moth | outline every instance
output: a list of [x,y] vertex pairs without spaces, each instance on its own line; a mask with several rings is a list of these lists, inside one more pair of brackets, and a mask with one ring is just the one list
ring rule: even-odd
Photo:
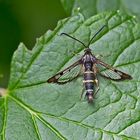
[[[48,79],[47,82],[50,83],[65,84],[77,78],[82,74],[83,78],[83,82],[86,92],[85,96],[90,104],[93,100],[95,97],[100,88],[99,87],[99,82],[97,76],[98,74],[103,77],[114,81],[128,80],[132,79],[132,77],[126,73],[123,72],[117,69],[102,61],[93,55],[89,46],[94,38],[103,30],[106,25],[104,25],[98,30],[90,40],[88,44],[89,45],[86,45],[82,42],[76,38],[73,37],[66,33],[61,33],[61,35],[65,35],[68,37],[77,41],[83,45],[85,47],[84,54],[81,58],[71,65],[65,69],[59,72],[55,75]],[[101,68],[105,68],[105,70],[101,71]]]

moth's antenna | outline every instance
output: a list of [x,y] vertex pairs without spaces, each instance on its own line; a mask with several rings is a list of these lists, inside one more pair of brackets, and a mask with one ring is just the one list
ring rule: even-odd
[[87,47],[84,43],[77,39],[71,36],[66,33],[62,33],[59,35],[65,35],[77,41],[82,44],[86,49]]
[[105,26],[106,28],[106,25],[103,25],[94,35],[90,40],[87,46],[89,49],[89,46],[94,38],[104,29]]

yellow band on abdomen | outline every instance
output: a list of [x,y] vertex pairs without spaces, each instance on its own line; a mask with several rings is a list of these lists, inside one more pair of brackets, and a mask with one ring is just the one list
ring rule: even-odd
[[86,71],[83,73],[93,73],[93,71]]
[[92,82],[94,83],[94,80],[83,80],[83,83],[87,83]]

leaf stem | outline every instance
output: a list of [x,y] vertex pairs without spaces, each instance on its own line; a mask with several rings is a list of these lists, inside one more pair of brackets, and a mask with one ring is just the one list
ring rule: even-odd
[[0,88],[0,97],[3,97],[7,95],[7,90],[3,88]]

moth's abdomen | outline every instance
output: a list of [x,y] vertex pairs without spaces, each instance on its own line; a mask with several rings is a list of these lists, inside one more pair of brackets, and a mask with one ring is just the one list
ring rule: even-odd
[[88,100],[88,102],[92,102],[94,98],[94,86],[95,78],[95,74],[93,70],[93,68],[94,62],[92,58],[93,58],[93,55],[92,54],[87,52],[87,53],[83,58],[84,73],[84,78],[83,82],[85,86],[86,94],[86,96]]
[[88,70],[84,72],[84,78],[83,82],[85,86],[86,92],[86,96],[88,100],[88,102],[92,102],[94,97],[93,98],[94,92],[94,78],[95,80],[93,71]]
[[84,78],[83,82],[85,85],[86,92],[87,91],[93,91],[94,85],[94,73],[93,72],[88,70],[89,71],[85,71],[84,74]]

